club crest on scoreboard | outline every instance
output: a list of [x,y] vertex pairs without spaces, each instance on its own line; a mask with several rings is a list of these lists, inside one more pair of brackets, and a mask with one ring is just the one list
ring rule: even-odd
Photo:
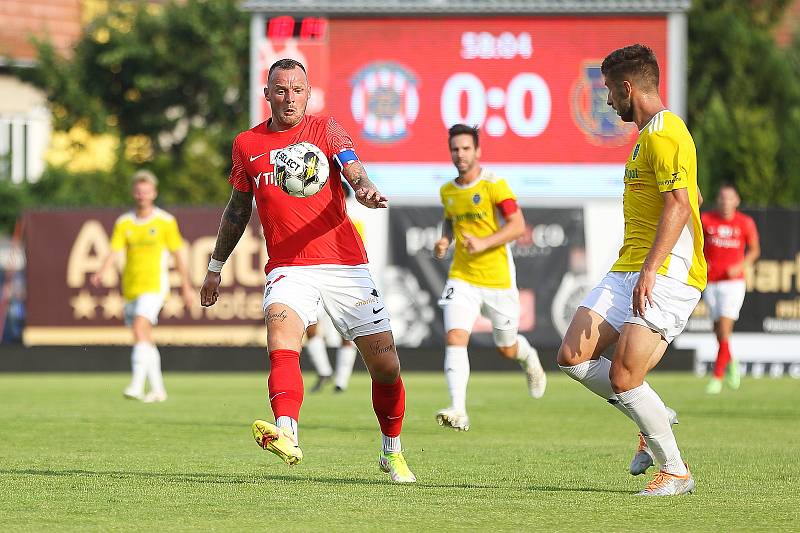
[[389,143],[396,142],[406,137],[419,112],[418,80],[409,69],[395,62],[369,62],[352,79],[351,109],[354,120],[362,127],[361,136],[374,142]]
[[607,94],[608,90],[604,85],[600,65],[596,63],[585,63],[582,68],[581,75],[574,83],[571,98],[571,109],[574,122],[593,144],[604,146],[620,146],[627,143],[635,131],[635,127],[624,123],[611,106],[607,105]]

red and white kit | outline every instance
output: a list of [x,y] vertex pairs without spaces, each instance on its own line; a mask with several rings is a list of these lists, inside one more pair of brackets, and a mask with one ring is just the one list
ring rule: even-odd
[[[354,149],[352,139],[333,118],[307,115],[292,129],[276,132],[269,130],[265,122],[239,134],[235,139],[232,152],[233,164],[229,180],[232,186],[241,192],[253,192],[266,243],[269,259],[265,267],[267,282],[265,289],[264,308],[279,302],[295,310],[307,326],[316,322],[318,304],[320,299],[340,333],[349,340],[359,336],[390,330],[388,312],[366,268],[367,256],[361,237],[346,212],[344,191],[339,177],[340,161],[349,159],[342,154],[352,154]],[[300,142],[313,143],[328,158],[331,171],[330,179],[317,194],[306,198],[295,198],[285,193],[275,182],[275,155],[282,148]]]
[[712,319],[716,321],[722,316],[737,320],[745,296],[746,288],[743,272],[731,273],[730,269],[744,260],[746,245],[758,242],[758,235],[755,223],[751,217],[737,211],[730,220],[725,220],[718,211],[709,211],[702,214],[702,223],[705,237],[704,252],[708,265],[708,284],[703,296],[710,309]]

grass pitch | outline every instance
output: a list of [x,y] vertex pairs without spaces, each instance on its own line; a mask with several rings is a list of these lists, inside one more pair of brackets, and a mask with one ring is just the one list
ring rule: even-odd
[[379,439],[365,374],[358,374],[346,394],[306,395],[299,434],[306,459],[291,469],[253,443],[249,428],[253,418],[269,418],[265,374],[170,374],[165,375],[170,398],[165,404],[147,405],[121,398],[127,374],[62,375],[0,375],[0,529],[7,531],[110,531],[379,530],[438,531],[458,529],[508,531],[756,531],[797,530],[800,517],[800,462],[797,457],[800,434],[800,381],[789,379],[743,380],[742,390],[708,398],[703,392],[705,382],[687,375],[657,374],[649,381],[681,418],[675,434],[698,482],[696,494],[675,498],[634,498],[651,476],[631,477],[626,471],[636,443],[636,428],[614,409],[565,376],[551,374],[546,397],[537,401],[528,398],[521,373],[473,374],[468,402],[473,429],[463,434],[437,427],[434,412],[448,403],[443,375],[410,373],[405,376],[408,398],[403,440],[407,458],[419,481],[415,486],[393,486],[377,467]]

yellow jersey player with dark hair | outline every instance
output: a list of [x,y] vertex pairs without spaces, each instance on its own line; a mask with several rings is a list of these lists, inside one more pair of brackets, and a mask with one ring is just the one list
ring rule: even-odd
[[524,233],[525,222],[514,195],[505,180],[480,167],[480,148],[477,128],[458,123],[449,129],[449,146],[452,160],[458,171],[458,177],[442,186],[440,192],[444,213],[443,236],[435,243],[436,258],[443,258],[451,243],[455,242],[454,257],[439,304],[443,309],[446,335],[445,372],[451,399],[451,406],[438,412],[436,418],[440,425],[463,431],[469,430],[469,420],[466,410],[466,393],[470,370],[467,347],[474,322],[481,313],[491,321],[495,346],[501,356],[517,361],[526,373],[529,392],[532,397],[539,398],[545,393],[546,377],[536,351],[524,336],[518,335],[520,308],[515,269],[510,244]]
[[[683,121],[663,105],[659,95],[659,67],[651,48],[638,44],[616,50],[606,57],[601,67],[608,93],[607,103],[615,109],[623,121],[636,123],[640,134],[624,167],[624,241],[617,261],[606,276],[586,297],[574,315],[558,354],[558,363],[564,372],[613,405],[637,424],[640,430],[640,444],[630,468],[631,474],[642,474],[656,461],[661,469],[639,495],[656,496],[685,494],[694,490],[695,482],[681,456],[672,428],[677,418],[645,380],[646,374],[660,361],[668,345],[684,328],[706,284],[706,264],[703,254],[703,232],[700,219],[695,145]],[[613,363],[602,356],[605,350],[615,344]]]

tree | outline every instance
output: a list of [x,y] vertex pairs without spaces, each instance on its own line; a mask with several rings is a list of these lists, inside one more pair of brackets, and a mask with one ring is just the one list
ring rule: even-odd
[[162,199],[179,203],[207,203],[224,201],[229,191],[225,178],[228,169],[231,144],[236,133],[248,126],[249,23],[247,15],[239,10],[235,0],[189,0],[184,2],[169,2],[162,7],[135,1],[109,3],[110,10],[87,26],[71,57],[59,57],[48,42],[37,42],[39,58],[35,68],[19,72],[21,76],[44,89],[54,111],[54,128],[64,131],[78,125],[94,133],[115,133],[122,140],[118,161],[112,172],[113,179],[125,184],[135,164],[150,166],[160,177]]
[[752,205],[793,205],[800,201],[800,169],[796,147],[800,139],[800,71],[790,62],[790,54],[777,46],[771,32],[788,5],[788,0],[695,0],[689,16],[689,52],[688,113],[689,125],[697,144],[699,182],[706,196],[714,193],[722,181],[734,181],[741,191],[745,202]]

